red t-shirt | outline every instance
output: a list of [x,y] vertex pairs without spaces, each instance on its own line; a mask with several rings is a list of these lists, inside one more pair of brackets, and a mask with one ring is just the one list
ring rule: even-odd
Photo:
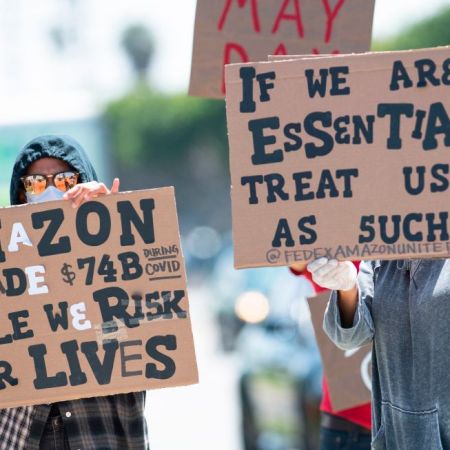
[[[370,402],[359,406],[344,410],[338,411],[333,410],[326,378],[323,376],[323,394],[320,409],[323,411],[345,419],[369,429],[371,429],[371,406]],[[306,270],[303,272],[298,272],[291,269],[292,273],[298,276],[303,276],[311,282],[316,292],[317,293],[328,290],[318,285],[313,281],[310,273]],[[359,269],[360,261],[354,261],[356,268]]]

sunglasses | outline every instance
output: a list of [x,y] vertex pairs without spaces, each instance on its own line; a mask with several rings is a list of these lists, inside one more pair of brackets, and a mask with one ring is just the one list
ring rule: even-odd
[[48,175],[34,174],[21,177],[21,180],[27,193],[34,194],[32,195],[41,194],[48,186],[49,180],[53,178],[53,183],[56,188],[62,192],[66,192],[77,184],[79,173],[72,171],[64,171]]

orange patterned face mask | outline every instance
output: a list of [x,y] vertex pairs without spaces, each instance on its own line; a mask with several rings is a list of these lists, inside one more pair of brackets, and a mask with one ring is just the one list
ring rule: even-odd
[[49,184],[49,180],[53,179],[54,186],[61,192],[66,192],[77,184],[79,175],[77,172],[71,171],[64,171],[48,175],[34,174],[21,177],[21,180],[24,186],[26,193],[33,195],[37,195],[43,193]]

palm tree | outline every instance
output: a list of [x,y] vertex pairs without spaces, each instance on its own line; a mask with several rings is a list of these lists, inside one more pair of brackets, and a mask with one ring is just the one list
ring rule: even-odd
[[122,39],[122,44],[129,58],[135,72],[138,81],[144,82],[154,53],[154,43],[152,35],[146,27],[142,25],[132,25],[124,31]]

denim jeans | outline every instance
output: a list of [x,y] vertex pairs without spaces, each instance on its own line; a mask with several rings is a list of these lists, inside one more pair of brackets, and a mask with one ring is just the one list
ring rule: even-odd
[[370,434],[363,434],[358,432],[340,431],[330,429],[322,427],[320,435],[320,450],[371,450],[371,438]]
[[70,450],[62,419],[60,415],[55,417],[49,417],[45,426],[43,434],[40,443],[40,450]]

